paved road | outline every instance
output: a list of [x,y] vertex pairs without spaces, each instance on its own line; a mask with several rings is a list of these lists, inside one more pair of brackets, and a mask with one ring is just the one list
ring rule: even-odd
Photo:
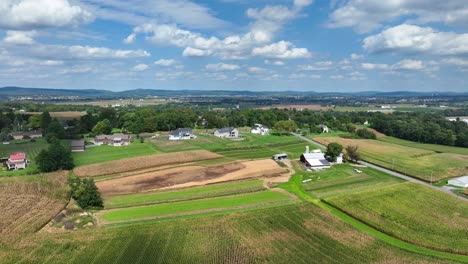
[[[467,198],[457,195],[448,189],[447,188],[434,186],[428,183],[418,179],[387,169],[364,161],[359,161],[358,163],[372,168],[381,171],[390,175],[396,177],[412,182],[422,184],[436,190],[441,191],[460,199],[468,202],[468,198]],[[296,133],[290,133],[293,135],[303,140],[322,148],[326,148],[327,147],[323,145],[308,138]]]

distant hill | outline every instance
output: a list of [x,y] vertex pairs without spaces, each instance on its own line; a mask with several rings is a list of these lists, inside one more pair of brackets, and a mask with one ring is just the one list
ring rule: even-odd
[[157,96],[179,96],[183,95],[200,96],[270,96],[278,95],[301,96],[345,96],[386,97],[425,97],[434,95],[441,96],[468,95],[468,93],[440,92],[410,92],[406,91],[388,92],[366,91],[368,92],[350,92],[346,93],[332,92],[296,91],[240,91],[218,90],[170,90],[148,89],[137,89],[115,92],[106,90],[92,89],[62,89],[40,88],[6,87],[0,88],[0,97],[11,96],[77,96],[85,98],[123,98],[134,97]]

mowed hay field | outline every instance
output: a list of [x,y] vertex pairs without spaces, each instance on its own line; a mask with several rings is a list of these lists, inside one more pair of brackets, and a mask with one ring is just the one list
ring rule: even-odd
[[227,183],[213,184],[205,186],[195,187],[169,191],[161,191],[140,193],[114,196],[109,197],[104,200],[106,209],[142,205],[162,203],[199,199],[206,198],[218,197],[237,194],[254,192],[264,190],[263,181],[259,180],[247,180],[249,181],[231,182]]
[[311,179],[311,181],[302,184],[305,190],[310,192],[319,198],[324,198],[337,195],[353,193],[388,185],[402,183],[404,180],[367,167],[356,167],[363,173],[358,173],[353,169],[357,168],[346,164],[339,164],[323,171],[305,174],[304,179]]
[[256,160],[254,161],[239,162],[221,165],[211,166],[183,166],[165,169],[122,177],[99,181],[96,184],[103,196],[149,191],[158,189],[181,188],[210,184],[221,182],[239,180],[252,178],[278,176],[287,172],[287,169],[280,167],[277,163],[272,160]]
[[152,143],[138,143],[134,142],[127,146],[114,147],[112,146],[100,146],[87,148],[85,152],[76,152],[72,153],[74,160],[76,166],[80,166],[104,162],[122,159],[142,156],[154,154],[161,153]]
[[178,163],[183,163],[220,158],[223,156],[204,150],[199,150],[197,151],[190,151],[178,153],[157,154],[119,160],[104,162],[96,164],[81,166],[74,169],[75,175],[82,177],[88,177],[105,175],[109,175],[144,169],[154,167]]
[[393,247],[353,228],[321,209],[312,205],[301,204],[227,215],[169,221],[140,225],[90,230],[81,230],[67,234],[59,233],[51,234],[39,233],[17,244],[1,248],[2,263],[163,263],[375,263],[454,263],[410,253]]
[[23,236],[30,235],[37,231],[59,212],[66,205],[68,198],[68,186],[67,182],[68,176],[68,171],[64,171],[54,173],[31,176],[0,178],[0,206],[1,210],[0,225],[0,245],[5,242],[11,240],[19,239]]
[[325,201],[352,216],[390,235],[417,245],[448,252],[468,255],[468,203],[443,193],[415,183],[403,183],[395,185],[387,186],[357,193],[337,196],[326,198]]
[[359,150],[363,159],[364,160],[386,168],[430,182],[432,174],[432,181],[439,181],[444,179],[468,174],[468,155],[464,155],[449,153],[438,153],[434,151],[405,146],[374,140],[350,139],[335,137],[316,137],[313,139],[327,146],[330,142],[337,142],[343,145],[355,145],[359,146]]
[[107,223],[162,218],[218,212],[223,212],[235,210],[252,209],[257,209],[265,206],[269,206],[281,204],[293,203],[294,201],[290,195],[274,191],[261,191],[257,192],[203,199],[166,203],[126,208],[120,209],[106,210],[99,213],[99,218]]
[[464,155],[468,155],[468,148],[457,147],[440,145],[434,144],[426,144],[414,142],[393,137],[385,136],[386,137],[381,137],[377,139],[381,141],[404,146],[416,148],[429,150],[441,153],[451,153]]

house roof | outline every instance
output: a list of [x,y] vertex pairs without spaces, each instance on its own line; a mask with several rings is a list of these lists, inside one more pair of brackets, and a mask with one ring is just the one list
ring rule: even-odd
[[234,130],[236,129],[232,127],[227,127],[225,128],[218,129],[214,132],[223,133],[229,133],[233,131]]
[[14,153],[10,155],[10,159],[14,160],[19,159],[24,159],[26,158],[26,154],[21,152],[17,153]]
[[130,135],[125,134],[121,133],[116,133],[112,135],[100,135],[96,136],[96,140],[100,140],[109,139],[113,140],[117,139],[124,140],[128,140],[130,139]]
[[454,181],[465,185],[468,185],[468,176],[461,176],[463,177],[459,177],[448,180],[452,182]]
[[325,158],[325,157],[324,153],[320,152],[311,152],[309,153],[304,153],[302,154],[305,159],[310,165],[311,166],[330,166],[330,162],[328,162]]
[[193,133],[191,128],[178,128],[178,129],[170,131],[169,134],[175,136],[179,136],[181,134],[191,134]]

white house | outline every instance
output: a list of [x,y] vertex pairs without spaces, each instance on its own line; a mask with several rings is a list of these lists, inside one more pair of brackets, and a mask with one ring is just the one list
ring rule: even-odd
[[448,184],[464,188],[468,188],[468,176],[461,176],[463,177],[459,177],[451,179],[448,180]]
[[239,132],[236,128],[230,127],[226,127],[228,128],[223,128],[215,130],[214,132],[214,136],[221,138],[238,138],[239,136]]
[[10,170],[26,169],[26,168],[28,161],[26,158],[26,154],[21,152],[17,153],[15,153],[10,155],[9,159],[7,160],[6,164]]
[[191,128],[190,128],[179,128],[175,130],[169,132],[169,140],[180,140],[193,139],[197,137],[193,134],[193,132]]
[[329,129],[328,126],[324,125],[325,124],[320,124],[319,127],[322,128],[322,133],[329,133]]
[[261,124],[255,124],[253,128],[252,127],[251,132],[252,134],[267,135],[269,134],[269,128]]
[[321,150],[317,149],[310,152],[308,146],[306,146],[306,152],[301,155],[300,160],[304,165],[310,168],[317,169],[331,168],[331,164],[330,162],[326,160],[325,155]]

